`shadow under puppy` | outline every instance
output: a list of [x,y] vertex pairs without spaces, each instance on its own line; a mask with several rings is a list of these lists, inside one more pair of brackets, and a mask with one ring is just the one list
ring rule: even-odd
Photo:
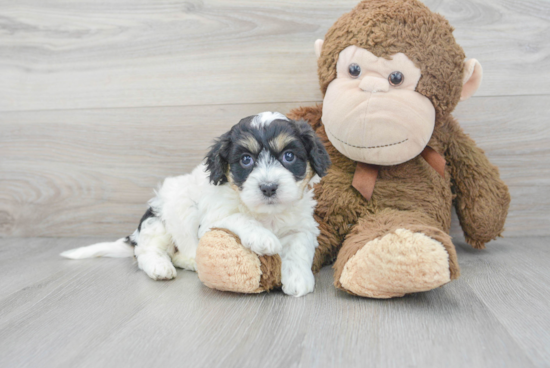
[[138,265],[153,280],[173,279],[176,275],[176,267],[194,271],[197,246],[202,235],[214,228],[226,229],[237,235],[244,246],[261,256],[279,254],[282,260],[281,277],[283,291],[288,295],[301,296],[314,290],[314,277],[311,269],[319,232],[313,213],[316,202],[313,197],[312,186],[326,173],[330,160],[325,148],[310,126],[305,121],[293,121],[278,113],[266,112],[243,119],[228,132],[218,138],[208,154],[204,163],[196,167],[190,174],[167,178],[149,203],[149,207],[133,234],[114,242],[100,243],[63,252],[62,256],[73,259],[100,257],[137,257]]

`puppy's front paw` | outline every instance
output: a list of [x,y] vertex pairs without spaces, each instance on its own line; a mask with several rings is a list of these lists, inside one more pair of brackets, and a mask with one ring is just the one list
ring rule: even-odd
[[177,273],[175,268],[172,264],[166,263],[158,264],[154,266],[149,272],[147,272],[148,276],[154,280],[170,280],[176,277]]
[[301,270],[298,268],[283,267],[282,272],[281,278],[282,284],[282,288],[284,293],[295,297],[299,297],[307,294],[313,292],[315,283],[314,275],[310,269],[305,270]]
[[282,246],[279,240],[273,233],[266,229],[257,229],[252,232],[241,238],[242,244],[260,256],[265,255],[273,255],[281,253],[282,249]]
[[177,272],[175,268],[170,261],[163,258],[157,257],[150,257],[143,255],[138,258],[138,265],[151,279],[156,280],[169,280],[175,278],[177,274]]

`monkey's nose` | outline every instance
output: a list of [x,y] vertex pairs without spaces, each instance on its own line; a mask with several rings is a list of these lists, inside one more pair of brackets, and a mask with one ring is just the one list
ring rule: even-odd
[[261,184],[260,187],[261,190],[265,197],[272,197],[276,192],[278,188],[278,184]]
[[377,92],[388,92],[390,87],[388,80],[379,77],[365,76],[361,81],[359,87],[362,90],[366,92],[376,93]]

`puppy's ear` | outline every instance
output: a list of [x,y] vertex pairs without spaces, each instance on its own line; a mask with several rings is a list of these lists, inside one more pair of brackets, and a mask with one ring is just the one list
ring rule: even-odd
[[308,153],[308,158],[311,166],[315,173],[321,177],[325,176],[328,168],[331,164],[329,156],[322,142],[308,123],[303,120],[295,122],[299,132],[302,141]]
[[214,143],[206,157],[207,170],[209,173],[209,179],[212,184],[219,185],[226,183],[228,180],[226,175],[228,168],[228,161],[231,145],[231,130],[216,139]]

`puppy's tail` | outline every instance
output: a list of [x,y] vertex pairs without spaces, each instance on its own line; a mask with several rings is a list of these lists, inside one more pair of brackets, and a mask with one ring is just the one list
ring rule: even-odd
[[121,238],[114,242],[107,242],[99,243],[88,246],[68,250],[59,254],[63,257],[71,259],[81,259],[99,257],[108,257],[119,258],[134,257],[134,248],[130,243],[129,238]]

